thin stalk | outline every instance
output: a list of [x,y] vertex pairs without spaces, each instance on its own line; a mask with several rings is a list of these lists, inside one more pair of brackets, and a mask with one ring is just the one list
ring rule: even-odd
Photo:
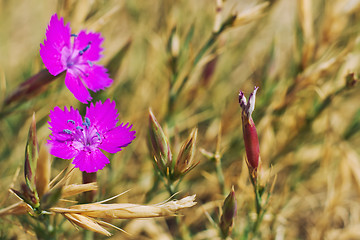
[[[95,182],[97,181],[97,176],[96,172],[91,173],[83,172],[82,173],[83,182],[84,184],[88,183]],[[91,191],[85,192],[83,194],[83,200],[81,200],[85,203],[90,203],[94,201],[97,191],[95,190]],[[83,233],[83,239],[86,240],[93,240],[94,238],[94,232],[86,230],[84,230]]]
[[[91,173],[83,172],[82,171],[83,184],[95,182],[97,181],[97,176],[96,172]],[[96,190],[91,190],[93,191],[84,192],[83,195],[83,202],[86,203],[90,203],[94,201],[95,197],[95,196],[97,192]]]
[[236,16],[232,15],[222,24],[220,28],[217,32],[213,32],[203,46],[199,51],[195,57],[194,60],[193,64],[193,68],[191,68],[182,81],[180,87],[176,89],[173,88],[179,76],[177,68],[170,64],[172,72],[173,73],[171,77],[169,89],[168,114],[167,112],[168,117],[169,116],[173,113],[174,108],[174,104],[176,100],[178,95],[180,94],[186,83],[191,73],[207,51],[213,46],[222,32],[232,25],[236,18]]
[[224,195],[226,195],[224,179],[223,171],[221,162],[221,158],[219,157],[215,157],[216,171],[217,176],[220,189],[221,193]]
[[216,148],[216,151],[214,157],[216,168],[216,172],[220,189],[221,193],[225,196],[226,196],[225,183],[223,171],[222,166],[221,155],[220,150],[221,152],[221,139],[222,125],[220,124],[218,132]]
[[147,193],[145,197],[145,202],[148,203],[150,202],[153,197],[153,196],[157,191],[159,185],[160,179],[160,178],[159,174],[155,171],[154,176],[154,181],[152,187]]

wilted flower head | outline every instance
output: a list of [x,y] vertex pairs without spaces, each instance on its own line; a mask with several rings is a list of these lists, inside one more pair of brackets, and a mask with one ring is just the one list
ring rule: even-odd
[[105,165],[109,163],[109,159],[99,150],[101,149],[110,153],[115,153],[122,150],[122,148],[128,146],[135,137],[135,131],[131,131],[132,125],[122,123],[118,126],[116,126],[118,122],[117,118],[118,114],[115,105],[115,101],[111,102],[108,98],[103,104],[100,100],[94,106],[93,102],[86,110],[84,121],[78,111],[72,108],[62,110],[57,106],[50,113],[50,119],[49,123],[52,134],[48,143],[50,146],[50,153],[57,157],[65,159],[74,159],[72,163],[82,171],[90,173],[103,169]]
[[57,14],[54,14],[51,19],[46,32],[46,40],[44,40],[44,44],[40,44],[40,55],[46,67],[52,75],[57,75],[66,70],[65,84],[68,88],[81,103],[86,103],[92,99],[87,89],[88,88],[93,91],[97,91],[108,87],[112,84],[113,80],[108,77],[107,69],[100,65],[94,64],[94,62],[100,61],[102,48],[100,46],[103,41],[103,39],[99,33],[87,33],[83,30],[77,35],[71,33],[71,29],[68,23],[65,27],[63,18],[58,19]]
[[251,115],[255,108],[255,97],[258,87],[255,87],[254,91],[250,94],[248,103],[242,91],[239,92],[239,102],[242,109],[242,117],[243,135],[245,146],[247,158],[247,163],[252,176],[252,177],[256,177],[257,172],[257,168],[259,167],[260,158],[259,153],[259,142],[257,133],[256,128]]

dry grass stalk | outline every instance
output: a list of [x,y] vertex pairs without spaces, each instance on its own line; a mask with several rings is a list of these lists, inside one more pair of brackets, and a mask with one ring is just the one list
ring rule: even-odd
[[195,199],[195,194],[184,198],[180,200],[175,200],[159,204],[146,206],[147,205],[131,204],[122,203],[116,204],[102,204],[96,203],[76,205],[66,208],[55,207],[50,209],[50,211],[63,214],[68,213],[75,214],[75,213],[90,217],[102,218],[123,219],[146,218],[159,217],[174,216],[178,210],[194,206],[196,204]]
[[8,215],[17,215],[26,214],[29,210],[30,212],[30,208],[26,203],[22,202],[18,202],[6,208],[0,210],[0,217]]
[[79,214],[73,213],[64,213],[63,215],[72,223],[85,229],[102,234],[107,236],[111,236],[111,233],[109,232],[98,224],[96,221],[89,217],[84,216]]
[[214,23],[213,32],[216,32],[215,33],[219,31],[221,26],[222,18],[222,12],[224,1],[225,0],[216,0],[216,10],[215,19]]
[[307,66],[314,54],[315,42],[313,23],[312,6],[312,1],[310,0],[300,0],[298,1],[299,7],[299,19],[302,29],[304,37],[304,43],[302,60],[302,64],[303,68]]
[[49,186],[51,169],[50,170],[51,165],[49,153],[46,146],[43,141],[41,145],[39,154],[39,158],[37,162],[36,173],[36,177],[35,181],[36,189],[40,198],[44,195],[43,194],[49,190]]
[[62,197],[68,197],[76,195],[84,192],[97,190],[98,188],[97,184],[94,181],[93,183],[81,184],[73,184],[64,186],[62,192]]
[[252,8],[244,11],[237,15],[234,24],[234,26],[238,26],[245,25],[253,21],[254,20],[258,19],[263,16],[265,8],[269,5],[269,2],[266,2],[259,4]]
[[[69,180],[72,175],[73,175],[74,171],[75,168],[73,166],[67,171],[68,168],[66,168],[59,173],[49,184],[50,188],[54,188],[62,185],[66,185],[66,184]],[[64,172],[66,172],[64,176],[63,177]]]

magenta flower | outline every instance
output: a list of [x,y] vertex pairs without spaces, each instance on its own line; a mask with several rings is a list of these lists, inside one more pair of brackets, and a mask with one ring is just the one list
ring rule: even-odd
[[104,168],[105,165],[109,163],[109,159],[99,150],[101,149],[110,153],[115,153],[120,151],[135,139],[135,131],[131,131],[132,125],[122,123],[118,126],[116,126],[118,122],[117,118],[118,114],[115,105],[115,101],[111,102],[108,98],[104,103],[100,101],[95,104],[91,103],[90,107],[87,107],[84,122],[78,110],[71,108],[69,110],[65,107],[64,111],[57,106],[50,113],[50,119],[49,123],[52,134],[48,143],[50,146],[50,153],[58,158],[67,159],[75,158],[72,163],[81,171],[90,172],[95,172]]
[[[101,58],[101,54],[102,49],[100,46],[103,41],[103,39],[99,33],[87,33],[83,30],[77,35],[71,34],[69,23],[65,26],[63,18],[58,19],[57,14],[54,14],[51,19],[46,32],[46,40],[44,40],[44,44],[40,44],[40,55],[46,67],[52,75],[56,76],[66,70],[65,83],[67,87],[80,102],[86,103],[92,99],[87,89],[88,88],[93,91],[97,91],[108,87],[112,84],[113,80],[108,77],[107,70],[104,66],[93,64]],[[73,36],[73,42],[71,39]]]

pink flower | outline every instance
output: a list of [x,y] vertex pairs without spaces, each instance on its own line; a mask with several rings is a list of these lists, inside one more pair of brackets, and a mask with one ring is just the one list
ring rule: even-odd
[[94,62],[100,61],[102,48],[100,46],[103,41],[103,39],[99,33],[87,33],[83,30],[77,35],[71,34],[69,23],[65,26],[63,18],[58,19],[57,14],[54,14],[51,19],[46,32],[46,40],[44,40],[44,44],[40,44],[40,55],[46,67],[52,75],[56,76],[66,70],[65,83],[67,87],[80,102],[86,103],[92,99],[87,89],[88,88],[93,91],[97,91],[108,87],[112,84],[113,80],[108,77],[107,69],[100,65],[94,64]]
[[111,102],[108,98],[104,103],[100,101],[95,104],[91,103],[90,107],[87,107],[84,122],[78,110],[71,108],[69,110],[65,107],[64,111],[57,106],[50,113],[50,119],[49,123],[52,134],[48,143],[50,146],[50,153],[59,158],[66,159],[70,159],[74,158],[72,163],[82,171],[89,172],[95,172],[104,168],[109,162],[109,159],[99,150],[101,149],[110,153],[115,153],[120,151],[135,139],[135,131],[131,131],[132,125],[122,123],[118,126],[116,126],[118,122],[117,118],[118,114],[115,106],[115,102]]

